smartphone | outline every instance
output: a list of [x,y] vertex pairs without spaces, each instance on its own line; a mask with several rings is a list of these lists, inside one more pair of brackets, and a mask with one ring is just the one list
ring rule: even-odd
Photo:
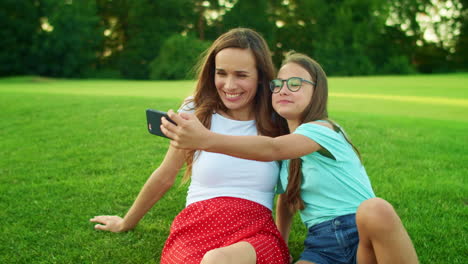
[[160,128],[161,122],[161,118],[164,117],[169,121],[176,125],[177,125],[174,121],[169,118],[166,112],[164,112],[152,109],[148,109],[146,110],[147,124],[147,128],[149,133],[159,136],[163,137],[168,138],[167,136],[163,134]]

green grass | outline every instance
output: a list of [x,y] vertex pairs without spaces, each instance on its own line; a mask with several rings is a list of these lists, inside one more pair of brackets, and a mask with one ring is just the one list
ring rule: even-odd
[[[94,231],[87,219],[100,214],[125,214],[148,176],[161,162],[167,148],[167,140],[152,136],[146,132],[144,110],[149,107],[164,110],[178,107],[182,99],[190,93],[194,83],[190,81],[171,82],[60,80],[32,77],[0,78],[0,216],[2,220],[0,242],[0,263],[157,263],[173,217],[184,207],[186,187],[177,184],[143,219],[134,231],[118,234]],[[468,74],[432,75],[376,77],[330,78],[330,116],[344,127],[361,152],[376,194],[392,203],[410,234],[422,263],[467,263],[468,241],[468,192],[467,188],[468,160]],[[305,232],[300,220],[296,216],[290,244],[294,257],[300,253]]]

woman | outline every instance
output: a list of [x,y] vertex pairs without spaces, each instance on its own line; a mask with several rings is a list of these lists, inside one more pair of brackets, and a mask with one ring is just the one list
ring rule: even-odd
[[[180,150],[170,147],[160,167],[153,172],[132,206],[124,218],[116,216],[96,216],[90,221],[100,223],[94,228],[115,232],[125,231],[133,228],[149,209],[162,198],[165,192],[173,185],[175,178],[185,161],[187,165],[187,170],[184,178],[191,178],[187,199],[186,208],[175,218],[161,256],[161,263],[288,263],[289,255],[286,245],[275,225],[271,213],[275,186],[278,178],[279,168],[277,162],[257,162],[211,153]],[[278,133],[271,119],[272,109],[268,84],[275,73],[269,50],[265,40],[256,32],[248,29],[238,28],[221,35],[208,50],[200,64],[197,84],[194,96],[184,103],[181,111],[192,112],[209,128],[215,132],[231,135],[257,135],[276,136]]]
[[287,123],[286,129],[292,133],[275,138],[264,136],[229,136],[217,134],[202,127],[194,116],[187,114],[178,115],[170,111],[169,116],[179,125],[176,127],[163,120],[162,131],[172,139],[171,146],[183,149],[197,149],[260,161],[285,160],[281,169],[279,190],[286,192],[279,196],[277,206],[277,224],[284,239],[288,240],[293,215],[298,209],[304,223],[309,230],[304,243],[305,247],[298,263],[404,263],[418,263],[417,255],[407,233],[393,207],[383,199],[376,198],[358,152],[338,125],[328,119],[327,107],[328,89],[326,76],[319,64],[305,55],[291,52],[286,58],[278,74],[278,78],[270,82],[273,108]]

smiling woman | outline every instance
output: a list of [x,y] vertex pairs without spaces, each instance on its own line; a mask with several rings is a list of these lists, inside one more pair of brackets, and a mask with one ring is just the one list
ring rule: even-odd
[[[178,172],[186,162],[187,166],[185,179],[191,179],[185,209],[175,218],[161,256],[161,264],[184,263],[231,263],[234,258],[236,263],[285,264],[289,262],[289,251],[273,220],[272,211],[274,191],[279,175],[279,165],[275,162],[250,161],[219,154],[181,150],[170,147],[162,164],[153,172],[134,203],[124,218],[117,216],[97,216],[90,220],[97,223],[96,229],[117,232],[125,231],[133,228],[150,208],[161,199],[174,183]],[[274,68],[266,41],[252,29],[236,28],[220,36],[207,51],[199,69],[198,80],[193,97],[187,99],[180,111],[194,112],[206,127],[216,132],[231,135],[263,135],[274,136],[279,134],[272,120],[271,96],[267,85],[273,77]]]
[[227,109],[223,114],[233,119],[246,121],[254,119],[253,105],[251,103],[257,91],[258,81],[258,74],[256,68],[255,57],[250,49],[226,48],[218,53],[215,58],[216,69],[215,78],[215,85],[219,96]]

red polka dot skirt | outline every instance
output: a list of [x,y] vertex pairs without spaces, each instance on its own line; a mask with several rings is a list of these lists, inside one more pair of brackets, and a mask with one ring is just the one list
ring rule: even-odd
[[270,210],[262,205],[245,199],[228,197],[219,197],[194,203],[185,208],[175,219],[172,224],[169,236],[162,251],[161,264],[199,264],[206,252],[216,248],[228,246],[238,242],[244,241],[249,243],[255,248],[258,264],[289,264],[289,251],[274,222]]

